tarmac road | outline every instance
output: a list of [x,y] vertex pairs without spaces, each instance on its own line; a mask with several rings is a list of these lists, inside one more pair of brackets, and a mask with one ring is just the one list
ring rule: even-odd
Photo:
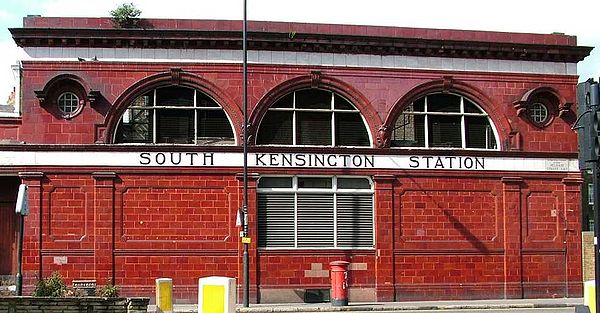
[[[438,309],[430,310],[426,309],[410,310],[380,310],[350,311],[348,312],[357,313],[388,313],[392,312],[413,313],[574,313],[576,312],[574,307],[558,307],[556,308],[495,308],[473,309]],[[185,313],[197,313],[197,309],[193,308],[189,308],[186,310],[177,310],[174,312]],[[317,313],[339,313],[342,311],[319,311]],[[291,312],[285,310],[279,311],[275,309],[271,312]],[[154,307],[147,311],[149,312],[156,312]]]
[[[482,300],[436,301],[390,302],[368,303],[353,303],[344,307],[333,307],[328,303],[308,304],[304,303],[260,304],[252,304],[248,309],[238,305],[236,311],[240,313],[276,313],[280,312],[291,313],[333,313],[348,312],[359,313],[392,312],[415,313],[439,313],[443,312],[452,313],[527,313],[577,313],[582,312],[583,304],[583,298],[553,298],[549,299],[506,299]],[[198,304],[176,304],[173,308],[174,313],[198,313]],[[148,312],[156,312],[156,305],[149,305]],[[580,307],[580,312],[576,312],[576,306]]]

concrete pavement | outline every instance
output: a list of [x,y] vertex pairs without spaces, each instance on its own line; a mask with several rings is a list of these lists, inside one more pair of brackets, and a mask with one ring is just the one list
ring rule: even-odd
[[[550,299],[512,299],[490,300],[469,300],[447,301],[421,301],[399,302],[361,303],[351,303],[347,306],[341,307],[332,307],[330,303],[319,303],[315,304],[299,303],[273,304],[251,304],[249,308],[244,308],[238,305],[237,312],[244,313],[263,313],[286,312],[335,312],[358,311],[399,311],[422,310],[469,310],[492,309],[522,309],[545,308],[573,308],[584,303],[582,298],[554,298]],[[197,304],[176,304],[174,307],[174,312],[186,313],[197,312]],[[153,305],[148,306],[148,312],[155,312],[157,308]]]

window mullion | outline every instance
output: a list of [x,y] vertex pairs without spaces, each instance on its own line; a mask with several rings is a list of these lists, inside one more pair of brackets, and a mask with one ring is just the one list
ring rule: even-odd
[[198,143],[198,126],[199,128],[198,121],[198,117],[197,98],[197,91],[194,91],[194,129],[193,133],[194,139],[193,141],[196,146]]
[[467,148],[466,139],[466,122],[464,114],[462,117],[461,115],[461,139],[462,149]]
[[296,94],[295,91],[293,95],[292,108],[293,112],[292,119],[292,143],[294,146],[297,145],[297,131],[296,122],[297,124],[296,115]]
[[336,142],[335,119],[335,112],[332,112],[331,117],[331,144],[332,146],[336,146],[337,142]]
[[428,116],[429,116],[427,112],[428,112],[428,104],[427,97],[425,97],[424,102],[424,146],[425,148],[429,148],[429,129]]
[[428,118],[428,114],[425,114],[424,117],[424,137],[425,137],[424,141],[425,145],[424,146],[425,148],[429,148],[429,127]]
[[334,235],[333,242],[334,248],[338,248],[338,242],[337,211],[337,178],[334,177],[333,180],[333,229],[333,237]]
[[153,106],[152,110],[153,114],[152,113],[153,125],[152,129],[153,135],[153,143],[156,144],[157,142],[157,115],[156,108],[157,102],[156,104],[157,98],[157,92],[156,88],[153,92]]
[[462,97],[460,97],[460,103],[461,123],[461,141],[462,147],[463,149],[467,147],[466,140],[466,119],[464,115],[464,98]]
[[298,248],[298,198],[297,177],[293,178],[294,199],[294,248]]
[[336,146],[337,142],[336,144],[335,120],[335,112],[334,95],[335,94],[331,93],[331,97],[330,106],[332,112],[331,115],[331,140],[330,144],[333,146]]

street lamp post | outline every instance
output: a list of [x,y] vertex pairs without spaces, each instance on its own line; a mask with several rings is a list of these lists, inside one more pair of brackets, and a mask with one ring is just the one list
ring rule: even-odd
[[[247,1],[243,0],[243,73],[243,145],[243,200],[242,215],[243,239],[248,238],[248,159],[248,139],[248,127],[247,104],[247,22]],[[249,307],[249,243],[247,240],[243,240],[243,307]]]

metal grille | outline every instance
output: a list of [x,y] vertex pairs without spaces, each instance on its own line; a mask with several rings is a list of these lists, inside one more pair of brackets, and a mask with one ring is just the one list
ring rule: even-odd
[[294,247],[294,194],[258,194],[258,236],[259,240],[258,245],[261,247]]
[[337,247],[359,247],[364,248],[373,247],[373,195],[355,195],[337,194]]
[[365,177],[264,177],[259,181],[258,196],[258,246],[262,248],[373,248],[374,242],[373,192],[371,182]]
[[334,215],[333,208],[333,194],[298,194],[298,247],[333,247],[334,226],[333,219]]

